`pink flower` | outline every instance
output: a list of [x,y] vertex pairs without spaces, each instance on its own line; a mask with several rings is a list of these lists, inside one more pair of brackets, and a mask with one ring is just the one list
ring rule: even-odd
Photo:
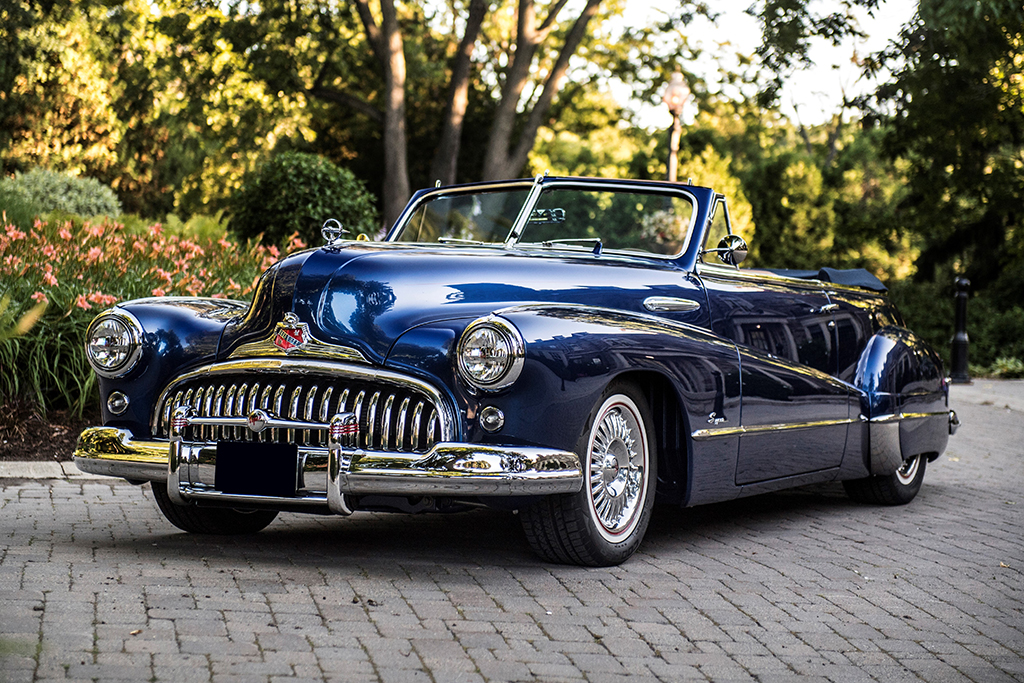
[[159,288],[155,288],[151,291],[153,296],[161,297],[166,295],[166,291],[164,289],[157,287]]
[[220,292],[218,292],[211,295],[211,298],[218,299],[226,299],[227,297],[226,295]]
[[48,258],[53,258],[57,255],[57,251],[55,247],[51,244],[47,244],[43,249],[43,254]]
[[102,294],[101,292],[93,292],[88,296],[88,300],[94,303],[105,306],[110,306],[117,302],[117,298],[111,295]]
[[87,299],[85,295],[80,295],[76,298],[75,305],[79,308],[87,310],[92,308],[92,306]]
[[73,235],[66,227],[62,227],[59,231],[59,236],[62,240],[69,241],[72,239]]
[[173,279],[172,274],[158,267],[157,266],[156,271],[157,276],[162,279],[166,282],[167,286],[173,285]]
[[225,249],[232,249],[233,245],[224,238],[223,237],[218,240],[218,244]]
[[90,264],[100,261],[103,253],[103,250],[99,247],[93,247],[88,251],[86,258],[86,262]]
[[31,297],[32,300],[37,302],[48,303],[48,299],[45,293],[40,291],[36,291]]
[[44,284],[52,287],[57,285],[58,281],[56,277],[50,272],[45,272],[43,275],[43,280]]
[[18,240],[26,238],[26,233],[17,229],[13,226],[7,226],[6,234],[13,240]]

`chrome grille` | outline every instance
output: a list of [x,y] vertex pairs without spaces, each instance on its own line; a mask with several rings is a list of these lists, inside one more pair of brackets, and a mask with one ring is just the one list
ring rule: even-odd
[[[168,438],[171,415],[176,406],[190,406],[197,417],[245,417],[258,408],[282,419],[327,424],[333,415],[343,412],[355,413],[359,427],[360,447],[370,450],[411,452],[426,452],[438,439],[441,431],[437,410],[430,398],[410,387],[346,378],[300,376],[222,375],[211,378],[197,377],[176,387],[166,395],[154,422],[157,437]],[[183,439],[192,442],[234,441],[296,443],[301,446],[326,447],[327,432],[310,429],[267,429],[257,434],[245,427],[194,425],[187,428]]]

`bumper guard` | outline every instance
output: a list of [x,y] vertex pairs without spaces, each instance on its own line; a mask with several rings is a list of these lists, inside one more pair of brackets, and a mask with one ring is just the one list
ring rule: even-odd
[[181,505],[201,500],[238,507],[247,505],[290,508],[328,508],[331,513],[346,515],[352,513],[352,495],[473,497],[546,495],[579,492],[584,482],[579,457],[574,453],[555,449],[445,442],[435,444],[426,454],[370,451],[357,448],[356,415],[349,413],[336,414],[327,425],[279,420],[267,415],[259,428],[305,429],[327,431],[327,447],[298,447],[296,497],[230,494],[215,490],[216,443],[182,441],[182,434],[190,425],[252,426],[249,418],[195,418],[187,408],[175,409],[169,441],[137,441],[129,431],[106,426],[84,430],[73,457],[77,467],[84,472],[120,477],[133,481],[165,482],[171,499]]

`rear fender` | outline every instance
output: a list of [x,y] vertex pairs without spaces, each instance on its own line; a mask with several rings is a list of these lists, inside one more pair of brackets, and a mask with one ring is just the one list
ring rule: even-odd
[[905,328],[890,326],[882,328],[870,338],[859,360],[854,383],[861,392],[861,413],[867,428],[865,464],[870,475],[887,475],[896,472],[907,458],[924,454],[933,459],[945,450],[950,432],[950,413],[948,407],[948,391],[940,358],[925,342]]

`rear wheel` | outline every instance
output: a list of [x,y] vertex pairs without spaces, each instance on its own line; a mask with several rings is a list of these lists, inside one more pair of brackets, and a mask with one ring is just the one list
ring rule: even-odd
[[918,455],[906,460],[900,469],[890,475],[883,475],[854,480],[849,480],[842,482],[847,493],[853,500],[864,503],[884,505],[903,505],[912,501],[918,493],[922,485],[927,463],[926,456]]
[[256,533],[268,526],[276,517],[279,512],[271,510],[240,510],[228,508],[201,508],[193,505],[181,506],[171,501],[164,484],[155,481],[152,486],[152,491],[158,507],[168,521],[178,528],[189,533],[219,535],[240,535]]
[[610,387],[595,407],[576,447],[584,473],[584,485],[579,493],[548,497],[525,509],[520,516],[527,539],[535,552],[549,561],[590,566],[607,566],[620,564],[633,554],[642,540],[647,528],[653,506],[656,478],[656,460],[655,443],[649,427],[653,422],[650,411],[642,395],[633,385],[619,384]]

